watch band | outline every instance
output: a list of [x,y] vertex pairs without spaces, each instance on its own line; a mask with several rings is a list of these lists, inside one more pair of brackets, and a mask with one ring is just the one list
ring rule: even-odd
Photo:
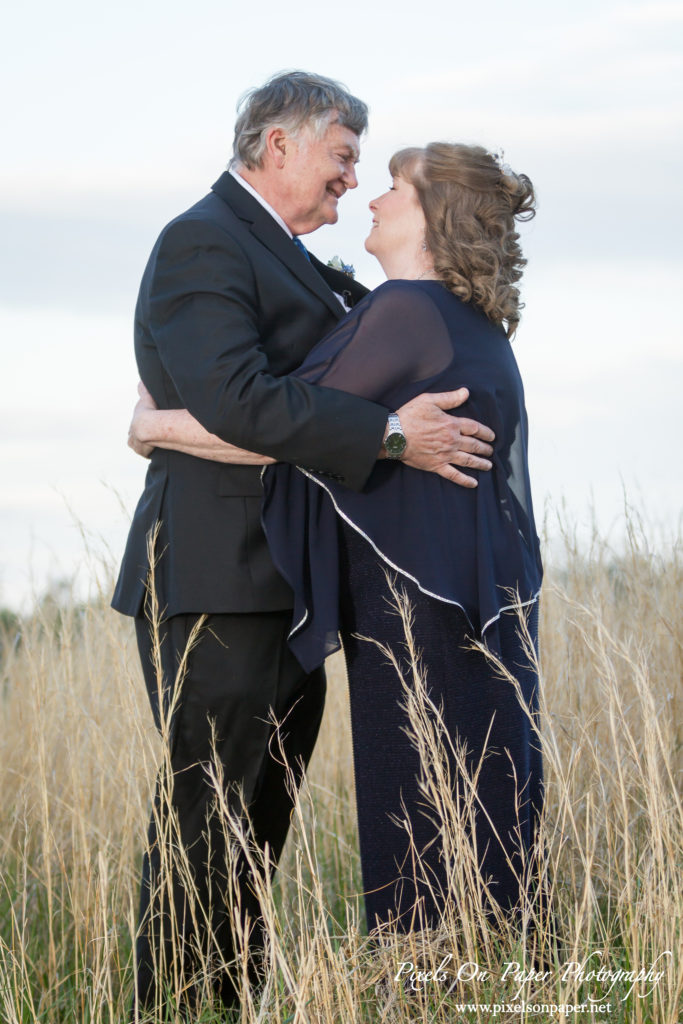
[[388,415],[388,427],[387,434],[384,440],[384,447],[388,458],[395,459],[401,459],[407,446],[407,441],[404,433],[397,413],[393,412]]

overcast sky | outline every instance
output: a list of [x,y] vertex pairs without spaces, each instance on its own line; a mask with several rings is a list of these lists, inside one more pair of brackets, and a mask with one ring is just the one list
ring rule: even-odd
[[388,186],[387,159],[396,148],[438,140],[477,142],[505,151],[507,162],[533,179],[538,193],[538,217],[522,231],[529,264],[523,288],[527,308],[514,346],[526,383],[538,519],[547,501],[565,502],[584,523],[591,495],[604,530],[619,518],[624,492],[653,519],[675,529],[683,495],[680,452],[682,363],[679,314],[683,262],[681,243],[683,5],[678,3],[494,2],[476,6],[449,2],[302,4],[148,0],[102,6],[91,0],[38,1],[5,13],[2,48],[3,159],[0,165],[0,340],[3,364],[0,445],[0,603],[17,604],[48,580],[83,568],[83,543],[77,523],[119,558],[145,467],[124,445],[136,384],[131,325],[138,283],[150,248],[163,224],[206,193],[229,159],[236,104],[241,93],[283,67],[301,67],[339,78],[371,105],[371,129],[363,145],[358,188],[340,203],[340,223],[309,237],[310,247],[326,260],[338,252],[369,286],[381,282],[381,270],[361,247],[369,225],[368,201]]

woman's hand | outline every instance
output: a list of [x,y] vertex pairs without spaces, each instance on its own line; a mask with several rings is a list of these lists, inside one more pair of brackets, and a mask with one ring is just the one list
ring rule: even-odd
[[137,454],[147,458],[151,456],[154,446],[143,439],[140,432],[144,430],[143,418],[147,412],[156,411],[158,408],[154,400],[142,381],[139,381],[137,389],[139,398],[134,408],[133,414],[128,433],[128,446]]

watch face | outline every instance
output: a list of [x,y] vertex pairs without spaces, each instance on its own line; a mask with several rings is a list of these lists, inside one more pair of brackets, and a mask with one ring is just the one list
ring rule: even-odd
[[388,454],[395,457],[402,455],[405,450],[407,444],[406,439],[404,434],[398,432],[394,432],[387,435],[387,436],[384,442],[384,446]]

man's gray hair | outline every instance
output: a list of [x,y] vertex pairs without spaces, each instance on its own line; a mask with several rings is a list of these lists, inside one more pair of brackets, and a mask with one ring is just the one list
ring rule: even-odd
[[335,121],[360,136],[367,130],[368,108],[364,102],[349,93],[342,84],[329,78],[301,71],[277,73],[261,87],[250,90],[239,101],[231,164],[240,163],[250,169],[261,166],[265,149],[267,131],[276,126],[294,136],[306,125],[318,139],[322,137],[335,114]]

